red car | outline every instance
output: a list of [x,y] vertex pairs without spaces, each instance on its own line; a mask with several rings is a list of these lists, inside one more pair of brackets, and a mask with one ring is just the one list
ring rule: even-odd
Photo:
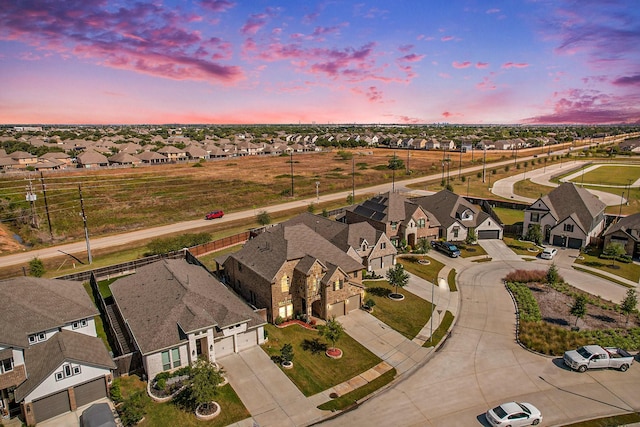
[[219,218],[223,217],[224,213],[222,210],[214,210],[206,215],[205,219],[208,220]]

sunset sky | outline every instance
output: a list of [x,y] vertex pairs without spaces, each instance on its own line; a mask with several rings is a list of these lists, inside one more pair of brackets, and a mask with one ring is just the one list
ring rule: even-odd
[[398,123],[411,124],[448,123],[473,124],[640,123],[640,4],[635,0],[475,0],[319,1],[163,0],[138,2],[121,0],[1,0],[0,5],[0,123],[82,124],[195,123],[211,124],[296,123]]

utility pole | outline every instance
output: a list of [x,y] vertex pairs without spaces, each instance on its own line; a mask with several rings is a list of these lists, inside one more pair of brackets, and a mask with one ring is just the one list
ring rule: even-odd
[[462,178],[461,177],[461,173],[462,155],[462,147],[460,146],[459,152],[460,150],[459,165],[459,170],[458,179]]
[[45,206],[48,224],[51,240],[53,240],[52,227],[48,205],[47,197],[46,192],[46,185],[44,181],[43,173],[41,171],[40,176],[41,184],[44,197]]
[[467,198],[469,195],[469,187],[471,179],[469,176],[467,179]]
[[290,164],[291,184],[291,196],[293,199],[294,195],[294,184],[293,165],[293,148],[292,151],[290,153]]
[[319,186],[320,182],[318,181],[315,182],[316,188],[316,195],[317,203],[319,203]]
[[407,175],[409,175],[411,174],[410,167],[410,152],[408,148],[407,153],[407,167],[406,171]]
[[31,176],[28,177],[29,184],[26,188],[26,200],[30,203],[31,217],[31,224],[35,229],[39,228],[39,224],[35,207],[35,203],[37,196],[33,189]]
[[78,188],[79,192],[81,208],[81,215],[83,220],[85,236],[87,250],[88,258],[88,263],[92,265],[92,257],[91,253],[89,237],[87,224],[86,217],[84,209],[83,199],[81,190],[81,186],[82,185],[78,184]]
[[355,158],[352,157],[352,202],[355,203]]
[[483,165],[482,174],[482,182],[485,183],[486,169],[486,145],[484,145]]

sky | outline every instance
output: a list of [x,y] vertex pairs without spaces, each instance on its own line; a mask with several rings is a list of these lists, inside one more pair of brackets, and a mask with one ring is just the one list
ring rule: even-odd
[[167,0],[145,1],[101,0],[0,0],[0,124],[433,124],[640,124],[640,3],[636,0],[381,0],[366,1],[244,0]]

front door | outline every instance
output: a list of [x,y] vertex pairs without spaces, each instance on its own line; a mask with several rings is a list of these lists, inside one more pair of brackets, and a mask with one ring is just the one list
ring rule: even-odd
[[208,357],[207,345],[206,338],[201,338],[196,340],[196,354],[198,359],[207,359]]

